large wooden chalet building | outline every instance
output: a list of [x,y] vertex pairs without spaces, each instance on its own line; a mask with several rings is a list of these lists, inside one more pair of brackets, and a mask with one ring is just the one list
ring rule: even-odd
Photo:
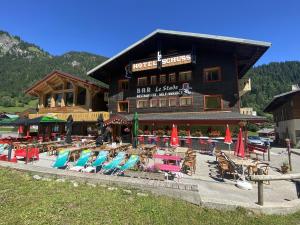
[[240,113],[240,99],[242,95],[251,90],[251,80],[243,78],[246,72],[251,68],[270,46],[271,44],[266,42],[211,35],[163,30],[156,30],[98,66],[89,71],[88,75],[109,85],[108,108],[112,118],[132,120],[134,112],[138,112],[140,123],[159,127],[173,123],[184,125],[212,125],[237,124],[241,121],[260,122],[264,118],[250,115],[244,115]]

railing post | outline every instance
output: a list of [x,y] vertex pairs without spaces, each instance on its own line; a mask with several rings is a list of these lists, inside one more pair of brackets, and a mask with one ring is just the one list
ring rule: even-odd
[[287,145],[288,157],[289,163],[289,167],[290,171],[292,171],[292,167],[291,156],[290,141],[291,140],[287,138],[286,140],[285,138]]
[[270,154],[270,145],[268,145],[268,150],[267,148],[268,154],[268,161],[271,161]]
[[25,163],[28,164],[28,144],[26,144],[26,156]]
[[[258,205],[263,206],[264,202],[263,195],[263,181],[259,180],[258,183]],[[262,175],[263,173],[262,169],[259,168],[258,171],[258,175]]]

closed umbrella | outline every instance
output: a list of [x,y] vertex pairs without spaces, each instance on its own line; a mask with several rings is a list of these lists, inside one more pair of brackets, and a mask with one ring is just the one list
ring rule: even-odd
[[72,132],[73,119],[72,115],[69,115],[69,116],[66,123],[66,137],[65,142],[68,143],[72,143],[72,136],[71,138]]
[[244,144],[243,139],[242,131],[240,127],[239,131],[238,138],[235,150],[235,155],[236,155],[240,157],[244,158],[245,154]]
[[227,123],[225,134],[224,143],[228,144],[229,148],[229,151],[231,151],[230,145],[232,144],[232,140],[231,133],[229,127],[229,126]]
[[176,147],[179,146],[179,140],[178,136],[177,125],[176,127],[173,123],[171,134],[171,139],[170,144],[172,147]]
[[138,120],[138,115],[136,111],[133,118],[133,148],[136,148],[138,143],[137,144],[138,140],[138,131],[139,127]]

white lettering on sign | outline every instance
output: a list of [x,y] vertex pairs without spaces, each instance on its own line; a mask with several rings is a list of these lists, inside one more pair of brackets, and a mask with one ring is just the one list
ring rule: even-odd
[[189,95],[193,93],[191,91],[192,89],[189,84],[190,83],[183,83],[181,88],[179,88],[179,86],[174,84],[174,85],[169,86],[169,85],[160,86],[141,88],[137,88],[137,98],[144,98],[160,96],[168,96],[185,95]]
[[155,69],[157,68],[157,61],[158,60],[161,61],[162,65],[162,67],[174,66],[176,65],[187,64],[192,62],[192,58],[191,54],[187,54],[185,55],[181,55],[163,58],[161,57],[163,56],[158,57],[157,56],[157,60],[150,60],[150,61],[141,62],[132,64],[131,70],[134,72],[146,70]]

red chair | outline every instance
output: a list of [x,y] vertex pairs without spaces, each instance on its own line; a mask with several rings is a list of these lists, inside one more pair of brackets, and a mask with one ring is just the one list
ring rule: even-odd
[[139,138],[138,136],[138,140],[139,144],[144,144],[144,136],[140,136]]

